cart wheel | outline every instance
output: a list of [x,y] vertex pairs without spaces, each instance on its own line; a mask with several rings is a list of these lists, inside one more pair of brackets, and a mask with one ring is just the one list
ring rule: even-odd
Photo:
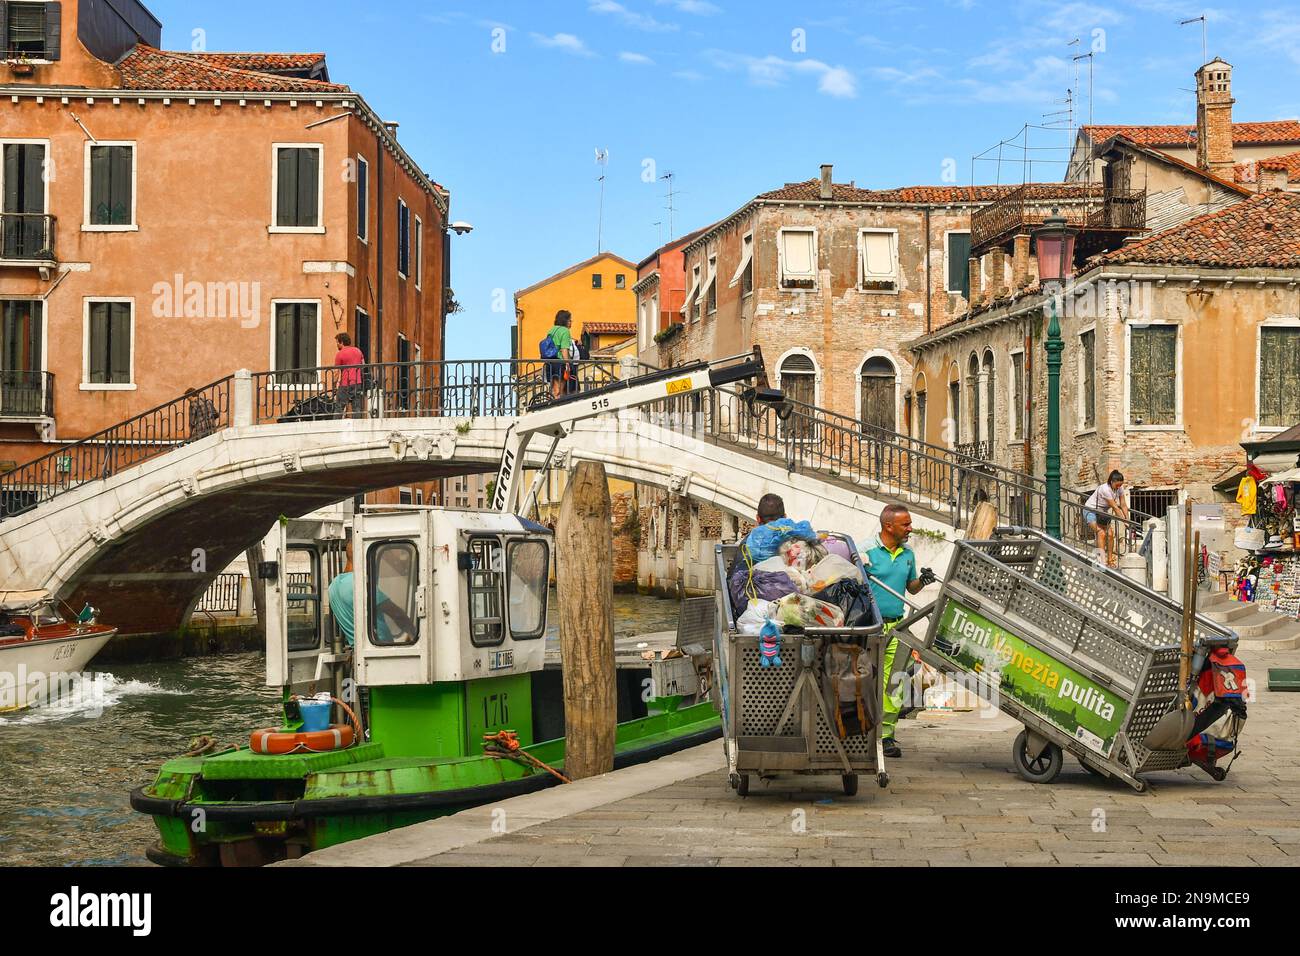
[[749,781],[750,779],[748,774],[739,774],[736,785],[737,794],[742,797],[747,797],[749,792]]
[[1149,786],[1145,780],[1137,779],[1134,789],[1136,793],[1147,793]]
[[847,796],[853,796],[858,793],[859,779],[857,774],[844,774],[842,778],[843,793]]
[[1022,731],[1017,737],[1013,745],[1013,761],[1017,771],[1022,778],[1033,783],[1048,783],[1055,779],[1061,770],[1062,762],[1062,753],[1059,747],[1050,743],[1037,758],[1031,758],[1027,749],[1028,731]]
[[739,779],[739,775],[735,773],[730,773],[728,779],[729,787],[734,790],[738,789]]
[[883,789],[888,787],[890,779],[888,773],[883,771],[877,774],[877,782],[879,787]]

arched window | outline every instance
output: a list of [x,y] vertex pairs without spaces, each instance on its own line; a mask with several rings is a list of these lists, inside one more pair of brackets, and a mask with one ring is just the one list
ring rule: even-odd
[[983,439],[985,446],[985,456],[989,458],[993,457],[995,431],[995,369],[993,352],[989,349],[985,351],[983,360],[984,382],[985,433]]
[[807,408],[800,406],[816,406],[816,384],[817,368],[811,356],[805,353],[794,352],[784,356],[778,367],[779,386],[787,399],[797,404],[794,413],[787,423],[791,436],[796,439],[812,439],[811,420]]
[[926,413],[927,409],[927,402],[926,379],[924,373],[918,373],[915,380],[913,392],[914,392],[915,413],[913,417],[914,425],[914,437],[922,441],[928,441]]
[[967,384],[969,416],[969,442],[978,443],[980,439],[981,425],[980,376],[980,365],[978,356],[972,352],[968,363]]
[[944,438],[950,437],[953,445],[960,444],[962,436],[961,417],[960,372],[958,365],[955,361],[950,365],[948,380],[948,417],[951,422],[951,435]]
[[859,417],[864,424],[892,432],[897,431],[896,408],[897,374],[894,364],[888,357],[874,356],[865,360],[859,368],[860,389],[859,402]]

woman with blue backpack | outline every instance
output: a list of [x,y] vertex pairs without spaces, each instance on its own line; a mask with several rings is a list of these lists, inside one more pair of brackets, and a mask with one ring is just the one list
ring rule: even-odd
[[556,315],[554,324],[539,344],[539,354],[544,363],[544,378],[550,385],[551,396],[552,400],[560,398],[565,389],[565,381],[568,376],[573,356],[573,338],[570,330],[571,314],[566,310],[559,310]]

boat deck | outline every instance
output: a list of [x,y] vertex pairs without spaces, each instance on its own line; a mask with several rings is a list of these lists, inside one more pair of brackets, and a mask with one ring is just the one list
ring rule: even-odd
[[[649,661],[643,658],[642,654],[647,651],[664,652],[676,646],[677,634],[673,629],[628,636],[615,636],[615,663],[617,669],[648,669]],[[545,652],[545,667],[552,670],[561,669],[562,660],[558,635],[553,637],[548,635]]]

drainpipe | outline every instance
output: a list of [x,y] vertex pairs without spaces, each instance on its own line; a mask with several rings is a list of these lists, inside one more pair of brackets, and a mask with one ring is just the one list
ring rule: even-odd
[[932,325],[931,314],[931,297],[930,254],[931,222],[930,207],[925,206],[924,211],[925,230],[924,247],[925,311],[925,325],[926,333],[930,334]]
[[384,341],[383,326],[384,304],[384,218],[385,212],[383,162],[386,149],[383,133],[377,129],[375,133],[378,147],[377,158],[377,230],[376,241],[377,263],[377,284],[375,354],[373,361],[377,364],[383,363],[384,357]]

